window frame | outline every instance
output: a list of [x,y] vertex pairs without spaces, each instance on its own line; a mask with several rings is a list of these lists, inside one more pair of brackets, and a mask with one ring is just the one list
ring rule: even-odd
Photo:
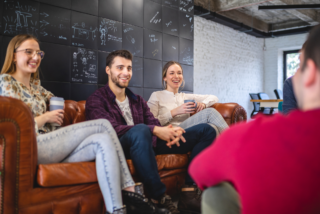
[[295,49],[297,50],[284,51],[283,54],[283,81],[284,83],[287,78],[287,55],[290,54],[295,53],[299,53],[300,51],[300,49]]

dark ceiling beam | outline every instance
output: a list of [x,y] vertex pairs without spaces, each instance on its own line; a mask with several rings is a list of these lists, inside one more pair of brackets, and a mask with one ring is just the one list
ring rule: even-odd
[[271,0],[214,0],[214,12],[220,12],[233,10],[251,6],[257,5],[268,2],[273,1]]
[[294,10],[299,9],[299,10],[308,9],[320,9],[320,4],[307,4],[302,5],[280,5],[264,6],[259,6],[258,9],[261,10],[281,10],[285,9],[287,10],[296,9]]

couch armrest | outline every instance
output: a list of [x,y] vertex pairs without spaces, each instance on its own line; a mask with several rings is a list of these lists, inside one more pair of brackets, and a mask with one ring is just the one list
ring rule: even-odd
[[215,104],[210,107],[212,107],[216,109],[223,117],[229,126],[233,124],[247,120],[247,114],[244,108],[240,105],[236,103],[215,103]]
[[18,99],[0,96],[0,163],[1,171],[0,182],[1,194],[0,199],[2,200],[1,207],[7,213],[15,213],[17,207],[20,200],[19,195],[20,192],[26,192],[31,189],[32,189],[34,184],[37,161],[37,147],[33,116],[28,106]]

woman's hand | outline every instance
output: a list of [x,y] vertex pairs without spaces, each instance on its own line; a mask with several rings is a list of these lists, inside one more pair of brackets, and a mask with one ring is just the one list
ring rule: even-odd
[[56,123],[60,125],[61,126],[63,122],[64,114],[64,110],[60,109],[58,110],[48,111],[45,113],[37,117],[35,117],[36,123],[37,121],[38,128],[42,128],[45,123]]
[[197,105],[196,112],[199,112],[207,107],[206,106],[204,103],[197,102]]
[[172,118],[173,117],[177,116],[175,115],[186,114],[191,114],[195,113],[196,109],[196,107],[195,109],[196,104],[192,102],[187,102],[189,103],[184,103],[184,104],[172,110],[171,111]]

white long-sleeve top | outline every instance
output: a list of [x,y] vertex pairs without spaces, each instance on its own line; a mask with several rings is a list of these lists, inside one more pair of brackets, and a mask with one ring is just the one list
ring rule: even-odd
[[213,95],[201,95],[193,94],[179,93],[173,94],[175,93],[165,90],[161,91],[153,92],[147,103],[149,107],[155,118],[157,118],[162,126],[171,124],[174,126],[179,126],[182,122],[190,117],[190,114],[183,114],[177,115],[173,118],[170,111],[184,104],[184,100],[193,100],[203,103],[208,107],[212,106],[213,104],[218,102],[218,98]]

